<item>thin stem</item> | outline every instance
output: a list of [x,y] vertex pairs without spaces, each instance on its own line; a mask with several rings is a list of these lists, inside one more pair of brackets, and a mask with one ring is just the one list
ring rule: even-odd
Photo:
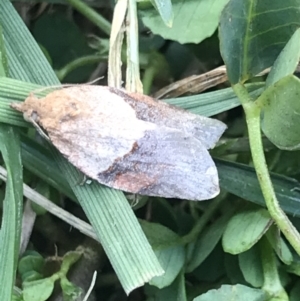
[[88,55],[90,56],[86,56],[78,58],[72,61],[59,70],[56,71],[56,74],[60,81],[61,81],[72,71],[82,66],[84,66],[90,64],[98,63],[102,61],[107,61],[107,56],[93,55]]
[[67,0],[68,3],[81,13],[88,19],[97,26],[104,32],[109,36],[110,34],[111,28],[111,24],[103,17],[97,12],[93,9],[83,2],[79,0]]
[[143,86],[144,94],[149,95],[151,91],[152,83],[156,73],[157,73],[157,69],[155,67],[151,66],[151,67],[146,68],[144,73],[143,80]]
[[276,257],[273,250],[271,245],[266,237],[262,237],[259,243],[261,255],[262,263],[263,270],[264,282],[262,289],[266,291],[270,296],[275,297],[280,297],[280,300],[289,300],[288,296],[283,287],[281,283],[278,271]]
[[260,125],[260,117],[261,109],[251,98],[246,89],[243,85],[238,83],[232,87],[239,98],[245,111],[248,130],[251,153],[258,180],[265,200],[266,205],[270,214],[282,232],[298,254],[300,255],[300,235],[281,208],[277,199],[271,180],[266,162],[262,143]]
[[206,209],[202,216],[198,220],[190,232],[184,236],[180,238],[181,242],[181,244],[185,245],[196,240],[196,239],[203,230],[206,225],[216,211],[219,207],[224,199],[225,198],[220,196],[213,200],[212,200],[210,204]]

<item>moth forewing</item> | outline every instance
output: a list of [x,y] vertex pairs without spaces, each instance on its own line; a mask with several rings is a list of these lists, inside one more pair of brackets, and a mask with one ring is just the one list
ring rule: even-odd
[[35,113],[35,120],[47,133],[51,141],[60,152],[76,167],[88,176],[107,186],[133,193],[145,195],[196,200],[201,200],[213,198],[219,193],[219,187],[217,170],[214,163],[207,150],[214,145],[227,127],[220,121],[192,114],[148,97],[102,86],[82,85],[57,90],[40,99],[36,99],[32,94],[21,104],[12,104],[12,107],[24,113],[28,120]]

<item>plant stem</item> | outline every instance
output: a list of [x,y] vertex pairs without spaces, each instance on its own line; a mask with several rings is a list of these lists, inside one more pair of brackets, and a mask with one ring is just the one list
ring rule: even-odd
[[262,289],[266,291],[270,296],[275,297],[280,297],[280,300],[289,300],[289,299],[281,283],[280,278],[278,273],[276,257],[273,250],[271,245],[266,237],[262,237],[259,243],[261,254],[262,263],[264,279],[264,283]]
[[97,12],[92,8],[83,2],[79,0],[67,0],[68,3],[81,13],[88,19],[97,26],[104,32],[109,36],[110,34],[111,28],[111,24]]
[[241,102],[245,112],[248,129],[249,139],[252,158],[260,186],[269,212],[274,221],[298,254],[300,255],[300,235],[281,208],[277,199],[270,177],[264,154],[261,136],[260,119],[261,108],[251,98],[247,90],[242,84],[238,83],[232,87]]
[[143,82],[143,90],[144,94],[149,95],[151,93],[151,89],[153,81],[153,80],[157,72],[157,70],[154,66],[150,66],[151,67],[147,67],[145,70],[142,82]]
[[78,68],[89,64],[93,64],[98,63],[102,61],[107,61],[107,56],[95,55],[90,55],[82,57],[81,57],[74,60],[69,63],[59,70],[56,71],[56,74],[60,81],[61,81],[72,71]]
[[213,215],[219,207],[224,199],[224,197],[219,196],[210,202],[210,204],[206,209],[202,216],[198,220],[190,232],[184,236],[182,236],[180,240],[183,245],[185,245],[194,241],[195,241]]

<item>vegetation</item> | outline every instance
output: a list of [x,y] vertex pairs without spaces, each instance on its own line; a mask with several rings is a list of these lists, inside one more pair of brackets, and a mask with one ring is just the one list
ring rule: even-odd
[[[2,163],[0,167],[2,223],[0,233],[0,300],[38,301],[51,300],[92,300],[180,300],[211,301],[215,300],[280,301],[298,301],[300,293],[299,174],[300,159],[299,110],[300,81],[294,74],[300,58],[300,0],[221,0],[217,1],[181,0],[122,0],[114,1],[100,0],[87,3],[79,0],[53,1],[31,4],[26,1],[12,4],[7,0],[1,0],[0,5],[0,140]],[[10,107],[11,102],[24,101],[30,92],[45,93],[44,86],[89,82],[100,77],[99,84],[119,86],[126,77],[125,89],[152,95],[197,114],[219,118],[229,126],[219,143],[211,152],[218,168],[221,192],[215,199],[202,202],[134,196],[104,187],[96,182],[81,184],[83,176],[27,123],[20,114]]]

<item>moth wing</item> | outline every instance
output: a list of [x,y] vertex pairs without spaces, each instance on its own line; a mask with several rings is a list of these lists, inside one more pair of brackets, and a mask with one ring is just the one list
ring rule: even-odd
[[215,165],[205,146],[198,140],[192,137],[186,137],[182,132],[164,127],[158,127],[154,130],[148,131],[145,136],[138,141],[135,150],[121,159],[116,161],[111,169],[103,173],[98,173],[98,180],[102,183],[115,188],[143,195],[147,195],[194,200],[204,200],[214,198],[219,192],[219,187],[217,170]]
[[[85,174],[103,184],[113,188],[137,194],[194,200],[203,200],[213,198],[219,193],[218,176],[216,167],[205,146],[198,140],[192,137],[186,137],[182,132],[172,129],[164,127],[158,127],[145,132],[145,135],[136,141],[128,152],[124,152],[123,156],[117,155],[113,151],[119,148],[119,145],[131,145],[132,141],[127,139],[125,136],[120,136],[118,140],[106,138],[87,136],[83,135],[81,139],[71,139],[67,141],[65,135],[63,145],[59,136],[51,135],[50,137],[54,144],[68,159],[73,164]],[[74,155],[74,149],[76,149],[76,155]],[[85,145],[91,146],[86,149]],[[102,152],[98,151],[102,148]]]
[[227,127],[224,123],[218,120],[194,114],[174,106],[142,94],[132,93],[122,90],[110,88],[114,93],[119,95],[135,109],[138,118],[142,120],[154,123],[160,126],[165,126],[185,132],[188,135],[193,136],[202,142],[203,145],[208,149],[213,148]]

